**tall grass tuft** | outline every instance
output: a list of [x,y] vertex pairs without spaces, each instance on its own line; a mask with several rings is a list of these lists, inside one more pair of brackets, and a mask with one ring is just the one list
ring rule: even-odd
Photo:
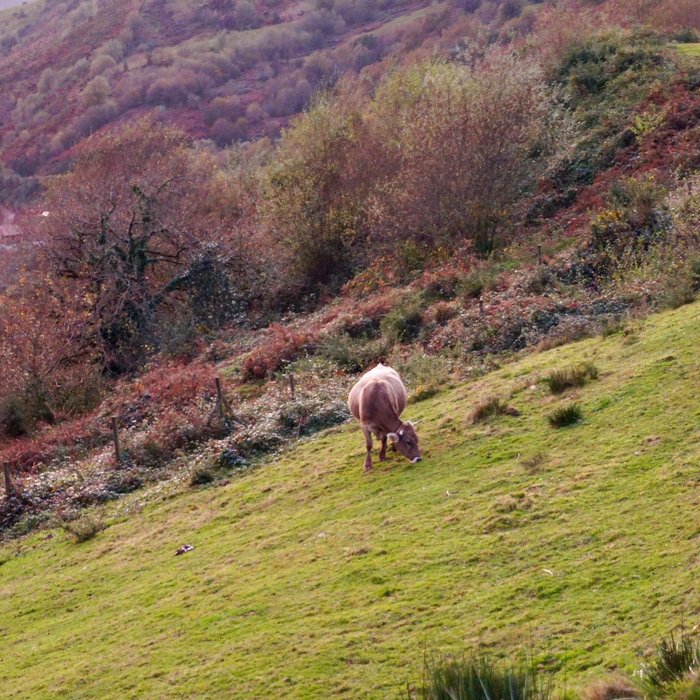
[[577,404],[559,408],[549,415],[548,419],[551,426],[558,428],[574,425],[582,420],[583,415],[581,407]]
[[86,513],[74,520],[59,519],[59,526],[76,545],[92,539],[100,532],[106,529],[107,525],[104,520],[104,509],[99,511]]
[[471,414],[471,421],[473,425],[487,420],[492,417],[507,414],[509,410],[508,404],[502,399],[496,396],[488,396],[477,404]]
[[543,380],[546,382],[552,394],[558,394],[564,392],[566,389],[584,386],[589,381],[598,378],[598,369],[591,362],[587,362],[575,366],[560,370],[555,370]]
[[700,641],[689,636],[683,629],[677,639],[672,632],[668,639],[662,639],[657,648],[653,660],[643,666],[640,673],[643,685],[649,697],[654,698],[668,697],[668,692],[675,683],[687,679],[691,674],[700,672]]
[[634,700],[642,697],[640,689],[621,676],[612,676],[614,677],[596,681],[586,688],[582,695],[583,700]]
[[517,664],[508,664],[496,661],[483,655],[455,660],[448,659],[426,660],[422,688],[408,697],[424,700],[548,700],[552,697],[553,686],[550,678],[542,676],[532,664],[524,662]]

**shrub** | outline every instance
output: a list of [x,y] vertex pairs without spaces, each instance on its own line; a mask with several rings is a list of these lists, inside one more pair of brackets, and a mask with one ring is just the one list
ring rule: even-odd
[[215,464],[199,464],[194,466],[190,472],[189,479],[189,484],[192,486],[199,486],[208,484],[213,482],[220,476],[220,472]]
[[143,475],[138,468],[120,468],[111,472],[105,486],[109,498],[118,498],[122,495],[130,493],[139,489],[144,485]]
[[417,301],[411,301],[396,308],[388,313],[382,320],[380,325],[382,332],[391,343],[406,342],[415,339],[420,331],[422,322],[422,309]]
[[416,403],[431,398],[439,392],[439,388],[432,384],[422,384],[417,386],[415,390],[411,394],[408,399],[408,403]]
[[85,542],[93,538],[107,527],[104,521],[104,514],[102,510],[97,512],[87,513],[74,520],[70,520],[60,519],[60,528],[65,532],[72,541],[77,544]]
[[353,373],[362,371],[374,364],[385,359],[389,348],[387,340],[382,338],[369,340],[361,337],[354,338],[344,334],[337,336],[327,336],[317,347],[316,352],[319,356],[331,361],[346,371]]
[[446,302],[439,302],[432,307],[431,314],[433,321],[438,325],[444,325],[454,318],[459,314],[459,309],[453,304]]
[[479,269],[470,273],[463,278],[460,285],[463,297],[466,301],[477,299],[481,297],[483,292],[495,288],[496,276],[493,272],[483,269]]
[[643,666],[640,672],[643,685],[649,696],[653,698],[668,697],[668,692],[674,684],[687,678],[694,672],[700,671],[700,643],[682,630],[678,639],[672,633],[668,639],[662,639],[657,646],[653,660]]
[[691,283],[689,279],[684,279],[669,279],[662,290],[660,297],[660,302],[663,308],[675,309],[693,302],[696,297],[696,291]]
[[605,338],[615,335],[623,331],[625,324],[624,320],[620,318],[614,318],[605,322],[602,326],[600,332],[602,337]]
[[509,408],[507,402],[496,396],[489,396],[478,403],[472,412],[471,417],[472,424],[476,424],[487,420],[493,417],[506,414]]
[[573,316],[569,318],[564,317],[554,328],[551,332],[547,335],[537,344],[536,348],[538,352],[543,352],[560,346],[569,344],[585,338],[589,338],[597,332],[598,327],[588,318],[584,316],[579,317]]
[[554,371],[544,379],[552,394],[558,394],[563,392],[567,389],[571,388],[584,386],[589,380],[595,380],[598,376],[598,370],[592,363],[586,362],[573,367]]
[[423,280],[423,295],[427,301],[448,301],[456,298],[460,282],[459,275],[449,270],[446,272],[437,272],[425,276]]
[[19,437],[28,433],[31,428],[30,421],[25,411],[24,402],[17,397],[11,396],[4,400],[0,408],[0,430],[9,437]]
[[452,364],[448,358],[438,355],[428,355],[421,351],[417,351],[404,358],[396,357],[389,358],[389,364],[397,368],[407,385],[419,388],[422,387],[423,391],[430,390],[434,393],[448,383],[452,369]]
[[478,657],[455,659],[426,660],[422,687],[418,693],[409,697],[418,697],[424,700],[490,700],[495,699],[526,700],[546,700],[552,696],[552,684],[548,678],[542,678],[532,663],[521,662],[519,665],[499,663],[483,655]]
[[298,358],[308,346],[309,340],[308,336],[287,328],[277,325],[273,325],[270,330],[270,335],[264,345],[258,348],[245,358],[241,371],[243,380],[247,381],[253,379],[265,379],[288,363]]
[[226,448],[220,453],[216,459],[196,464],[191,470],[189,476],[189,482],[191,486],[198,486],[212,483],[220,479],[232,470],[241,469],[245,469],[248,465],[247,461],[242,457],[236,449]]
[[558,428],[574,425],[582,420],[583,415],[581,407],[577,404],[574,404],[569,406],[559,408],[549,415],[548,420],[551,426]]
[[295,401],[282,407],[279,412],[278,423],[283,431],[288,434],[309,435],[329,427],[342,423],[350,417],[346,404],[342,401],[327,401],[322,398],[314,397],[299,398]]

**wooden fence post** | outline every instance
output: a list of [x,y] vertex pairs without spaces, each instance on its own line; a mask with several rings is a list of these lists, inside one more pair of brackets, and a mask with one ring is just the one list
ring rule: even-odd
[[12,497],[16,492],[10,476],[10,464],[4,461],[3,466],[4,482],[6,495],[8,499]]
[[207,421],[207,427],[210,427],[214,416],[218,415],[224,426],[228,428],[230,423],[236,422],[231,407],[223,393],[222,383],[220,377],[215,377],[216,395],[216,402],[212,411]]
[[116,464],[120,464],[122,460],[122,456],[119,438],[118,425],[118,421],[116,417],[113,417],[111,422],[112,424],[112,430]]
[[542,246],[541,244],[537,246],[538,261],[538,265],[541,266],[543,262]]
[[221,380],[219,377],[215,377],[215,382],[217,397],[217,403],[219,416],[223,423],[225,419],[225,409],[223,393]]
[[295,400],[295,389],[296,391],[295,377],[293,373],[290,373],[289,378],[289,387],[290,393],[292,400]]

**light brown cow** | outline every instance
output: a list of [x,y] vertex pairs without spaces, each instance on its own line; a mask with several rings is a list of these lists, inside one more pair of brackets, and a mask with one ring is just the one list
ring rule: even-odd
[[418,439],[413,423],[401,421],[399,417],[406,405],[406,391],[398,373],[393,369],[380,363],[361,377],[352,389],[349,395],[348,404],[350,411],[359,422],[365,436],[367,452],[364,467],[366,472],[372,469],[372,432],[381,442],[379,458],[383,462],[386,458],[387,438],[392,441],[394,449],[414,463],[421,461]]

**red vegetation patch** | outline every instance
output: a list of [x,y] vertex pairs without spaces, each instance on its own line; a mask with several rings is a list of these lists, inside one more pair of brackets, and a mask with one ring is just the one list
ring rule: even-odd
[[214,394],[215,367],[209,365],[166,363],[137,379],[121,383],[102,404],[98,412],[48,428],[39,434],[10,441],[0,451],[0,463],[7,463],[13,471],[26,472],[55,458],[58,450],[89,449],[107,443],[111,438],[111,418],[116,416],[123,429],[136,427],[144,423],[150,424],[149,437],[170,449],[182,447],[200,433],[207,416],[207,405]]
[[107,436],[107,426],[105,426],[104,435],[100,436],[98,427],[92,422],[91,417],[87,416],[72,421],[48,428],[38,435],[29,436],[10,441],[0,451],[0,463],[9,464],[11,471],[27,471],[38,465],[46,462],[52,458],[58,448],[72,448],[83,447],[88,448],[99,442]]
[[241,374],[244,381],[255,379],[264,379],[283,367],[285,363],[294,361],[310,342],[310,336],[306,333],[299,332],[276,324],[271,326],[262,343],[246,357],[243,363]]

